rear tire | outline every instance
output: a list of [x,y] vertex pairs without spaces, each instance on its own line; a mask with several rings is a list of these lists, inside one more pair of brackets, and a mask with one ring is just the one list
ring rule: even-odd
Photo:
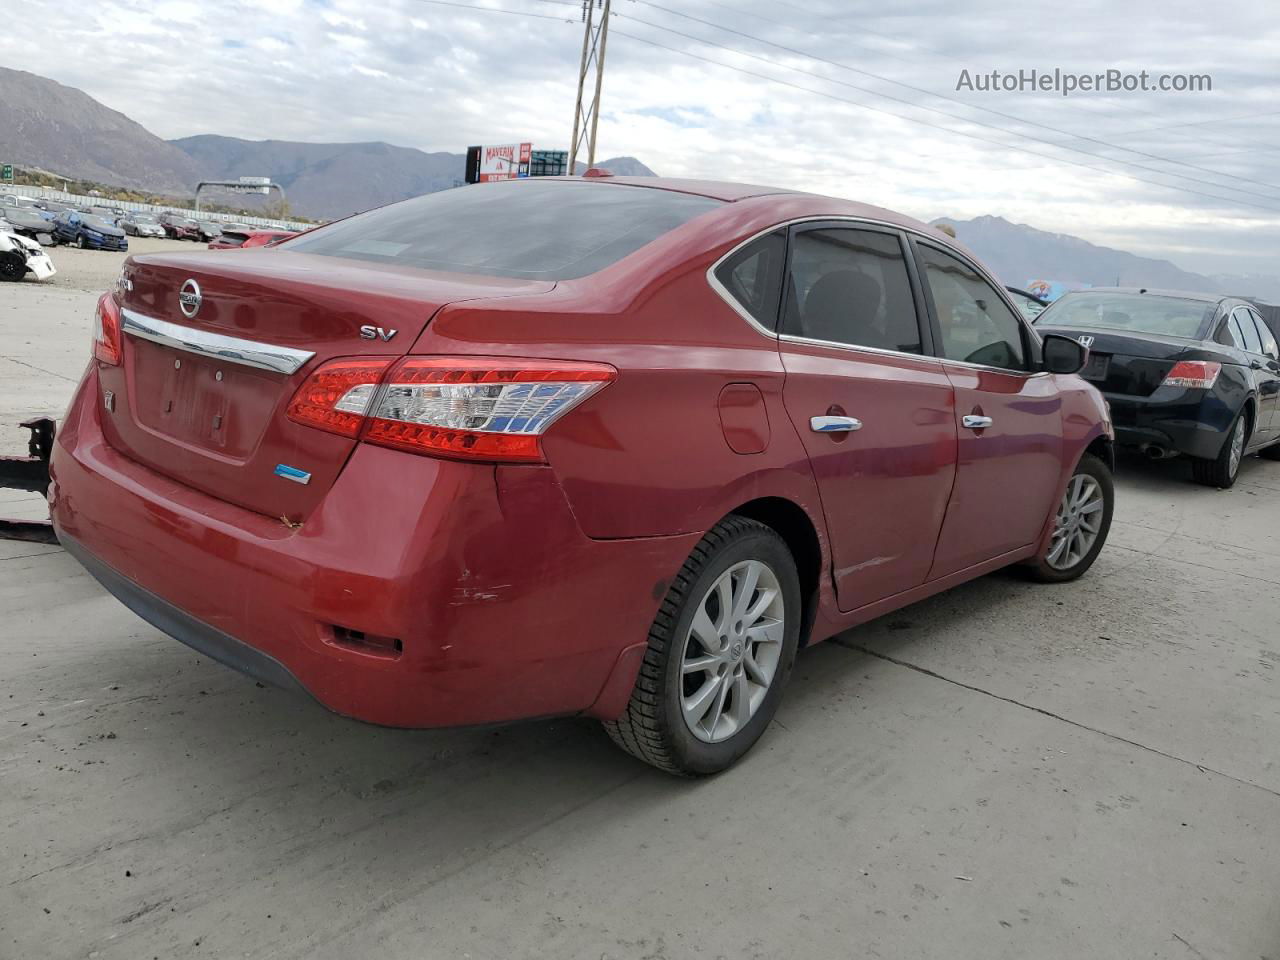
[[1280,461],[1280,442],[1277,442],[1259,451],[1259,456],[1266,459],[1276,461]]
[[79,249],[85,249],[86,245],[83,235],[77,234],[75,241],[75,246]]
[[1247,413],[1243,409],[1238,415],[1224,439],[1222,447],[1217,456],[1211,459],[1193,458],[1191,462],[1193,479],[1198,483],[1222,489],[1229,489],[1236,481],[1248,441],[1249,425]]
[[1077,465],[1055,514],[1055,528],[1047,547],[1029,566],[1032,578],[1045,583],[1061,583],[1078,579],[1092,566],[1107,539],[1114,509],[1114,486],[1111,471],[1101,460],[1086,452]]
[[795,561],[784,540],[772,529],[756,521],[731,514],[702,538],[673,580],[650,629],[648,647],[627,708],[617,720],[603,723],[612,740],[636,758],[680,777],[706,775],[726,769],[748,751],[761,736],[777,710],[798,646],[803,604]]

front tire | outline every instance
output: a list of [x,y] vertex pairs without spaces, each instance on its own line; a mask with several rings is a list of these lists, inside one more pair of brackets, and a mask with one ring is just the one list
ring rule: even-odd
[[1217,456],[1211,459],[1196,458],[1192,460],[1192,477],[1198,483],[1223,489],[1228,489],[1233,486],[1237,478],[1248,439],[1249,428],[1247,413],[1242,410],[1232,425]]
[[9,255],[0,256],[0,281],[20,281],[24,278],[27,268],[24,262],[19,260],[17,256]]
[[650,629],[648,646],[629,704],[620,718],[603,724],[614,742],[637,758],[667,772],[683,776],[707,775],[726,769],[748,751],[761,736],[777,710],[799,642],[802,600],[795,560],[783,539],[772,529],[756,521],[731,514],[703,537],[673,580]]
[[75,244],[78,249],[85,249],[86,245],[83,235],[78,234],[75,240]]
[[1092,566],[1107,539],[1114,509],[1114,486],[1111,472],[1102,461],[1090,454],[1084,454],[1068,483],[1055,515],[1053,532],[1047,547],[1030,566],[1033,578],[1046,583],[1063,583],[1079,578]]

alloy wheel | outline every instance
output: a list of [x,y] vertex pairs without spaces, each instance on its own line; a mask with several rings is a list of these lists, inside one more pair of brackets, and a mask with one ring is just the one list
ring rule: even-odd
[[760,708],[779,669],[785,635],[785,602],[777,576],[767,564],[758,560],[746,560],[732,566],[720,575],[699,602],[685,641],[681,665],[681,711],[689,730],[697,739],[710,743],[722,742],[742,730]]
[[1237,420],[1230,439],[1229,470],[1229,476],[1234,478],[1238,471],[1243,455],[1245,443],[1245,419],[1241,415]]
[[1057,570],[1067,570],[1079,563],[1088,555],[1099,535],[1103,516],[1104,500],[1102,488],[1094,478],[1084,473],[1078,473],[1071,478],[1058,509],[1049,551],[1045,559],[1048,565]]

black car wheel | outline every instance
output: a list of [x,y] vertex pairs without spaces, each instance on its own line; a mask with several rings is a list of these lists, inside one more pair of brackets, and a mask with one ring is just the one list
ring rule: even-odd
[[23,279],[27,270],[25,260],[14,254],[0,255],[0,281],[19,281]]
[[1212,459],[1200,458],[1192,459],[1192,474],[1195,481],[1202,484],[1228,490],[1235,483],[1248,441],[1250,424],[1247,412],[1242,410],[1232,425],[1225,438],[1219,454]]
[[86,245],[84,238],[82,234],[77,234],[75,241],[76,247],[80,249],[85,249]]
[[750,749],[766,729],[776,711],[796,653],[802,616],[800,583],[794,558],[782,538],[771,528],[744,517],[730,516],[709,530],[675,576],[650,629],[648,647],[627,708],[619,719],[604,724],[613,741],[635,757],[672,774],[687,776],[712,774],[727,768]]
[[1046,550],[1030,564],[1031,575],[1040,582],[1059,583],[1078,579],[1092,566],[1107,539],[1114,509],[1114,488],[1111,471],[1100,459],[1085,453],[1068,483],[1055,515],[1053,532]]
[[1266,459],[1276,461],[1280,461],[1280,442],[1277,442],[1259,451],[1259,456]]

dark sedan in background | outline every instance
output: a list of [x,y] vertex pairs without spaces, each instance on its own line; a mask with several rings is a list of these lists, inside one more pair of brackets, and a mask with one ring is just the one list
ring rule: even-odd
[[1254,305],[1241,298],[1145,289],[1094,288],[1067,294],[1046,309],[1035,322],[1039,332],[1071,335],[1092,351],[1082,376],[1100,389],[1108,401],[1118,442],[1136,446],[1155,459],[1181,454],[1189,455],[1196,481],[1223,489],[1234,484],[1243,456],[1252,453],[1280,460],[1280,346]]
[[128,251],[128,243],[124,231],[110,222],[100,217],[71,210],[59,213],[52,223],[54,237],[61,243],[69,243],[81,248]]
[[10,224],[14,232],[35,240],[42,245],[48,246],[57,242],[54,236],[54,224],[38,209],[32,207],[0,205],[0,217]]

